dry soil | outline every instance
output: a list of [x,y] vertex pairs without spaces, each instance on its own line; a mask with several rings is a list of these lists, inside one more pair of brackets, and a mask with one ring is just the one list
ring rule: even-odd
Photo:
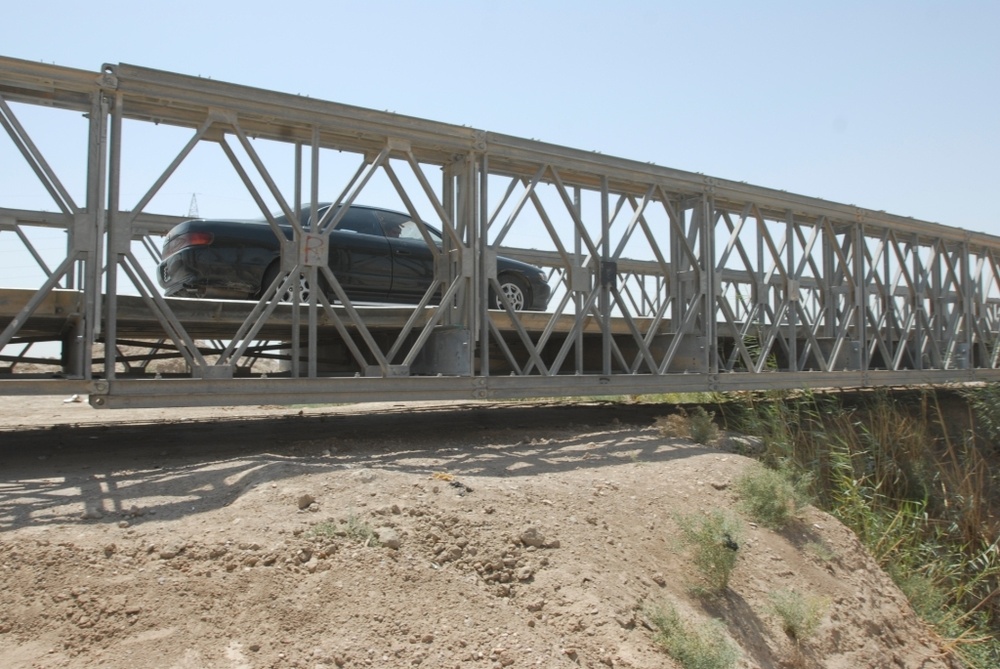
[[[710,447],[662,436],[652,423],[670,411],[662,406],[587,404],[398,404],[295,408],[265,407],[100,411],[62,397],[4,398],[0,448],[0,667],[227,669],[369,667],[609,667],[642,669],[679,667],[655,642],[649,611],[669,603],[691,622],[721,619],[729,639],[740,647],[739,667],[932,668],[958,666],[848,529],[817,509],[807,508],[791,528],[778,532],[754,525],[742,514],[733,483],[752,461],[727,449],[728,439]],[[678,538],[678,520],[721,509],[743,518],[736,565],[728,591],[714,598],[696,594],[700,575]],[[795,643],[770,605],[773,593],[789,590],[823,603],[822,622],[813,636]]]

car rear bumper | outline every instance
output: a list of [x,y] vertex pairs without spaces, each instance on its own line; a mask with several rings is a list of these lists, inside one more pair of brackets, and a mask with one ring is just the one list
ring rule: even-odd
[[254,297],[259,288],[259,282],[241,281],[235,280],[232,266],[228,263],[216,271],[214,262],[206,262],[203,251],[199,249],[185,249],[165,258],[158,266],[158,280],[166,297],[212,298],[223,299],[246,299]]

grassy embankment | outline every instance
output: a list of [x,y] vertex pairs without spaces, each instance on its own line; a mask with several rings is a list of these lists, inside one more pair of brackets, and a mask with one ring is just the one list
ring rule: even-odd
[[718,409],[729,429],[762,438],[761,450],[755,454],[766,466],[808,482],[815,503],[850,527],[907,595],[916,610],[969,666],[984,669],[1000,666],[1000,480],[1000,386],[989,386],[955,392],[912,391],[900,394],[881,392],[841,396],[777,393],[721,402]]

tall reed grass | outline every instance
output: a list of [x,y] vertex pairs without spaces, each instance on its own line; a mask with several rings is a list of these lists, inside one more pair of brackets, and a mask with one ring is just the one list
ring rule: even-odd
[[935,626],[950,647],[967,665],[982,669],[1000,667],[1000,500],[997,487],[1000,458],[1000,386],[987,386],[961,392],[875,392],[851,396],[775,393],[723,405],[727,427],[762,438],[762,463],[776,469],[796,471],[807,477],[817,503],[848,525],[905,592],[918,613]]

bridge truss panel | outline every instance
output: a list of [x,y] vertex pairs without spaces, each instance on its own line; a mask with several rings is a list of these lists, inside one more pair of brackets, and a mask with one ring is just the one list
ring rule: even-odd
[[[473,129],[122,64],[91,73],[0,58],[0,121],[12,151],[52,198],[55,213],[0,207],[0,235],[37,266],[34,286],[0,291],[0,393],[86,392],[95,406],[127,406],[334,401],[369,399],[475,398],[950,383],[999,378],[1000,238],[787,193]],[[273,280],[252,299],[211,301],[163,297],[155,276],[163,234],[183,218],[156,213],[165,185],[206,162],[240,188],[252,214],[266,219],[281,249]],[[441,244],[427,243],[434,260],[434,284],[413,304],[370,304],[351,300],[321,249],[343,213],[318,214],[321,201],[376,205],[406,213],[429,243],[431,227],[442,232]],[[17,112],[32,105],[86,114],[87,157],[82,198],[71,193]],[[500,256],[521,259],[542,269],[552,292],[544,312],[518,311],[504,295]],[[31,240],[36,230],[61,230],[66,241],[62,257],[46,258]],[[172,144],[155,155],[144,136],[171,132]],[[59,346],[54,359],[32,353],[48,342]],[[281,215],[295,228],[288,239],[277,223]],[[303,281],[328,290],[299,293]]]

